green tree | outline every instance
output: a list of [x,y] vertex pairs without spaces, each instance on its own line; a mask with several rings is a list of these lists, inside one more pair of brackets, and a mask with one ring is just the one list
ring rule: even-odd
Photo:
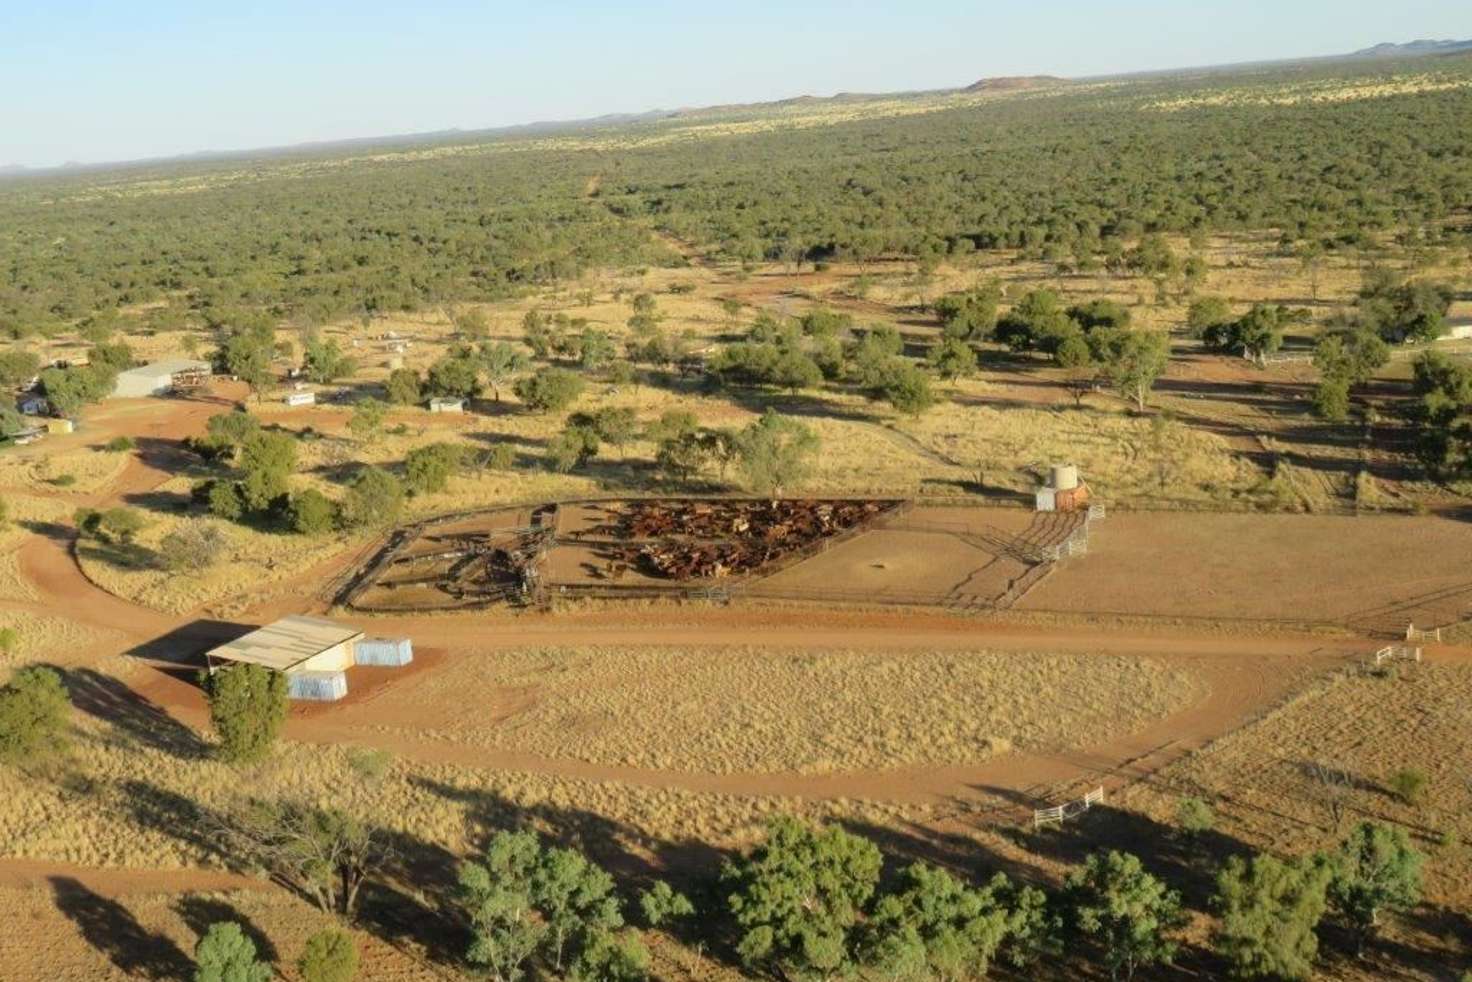
[[33,351],[21,348],[8,348],[0,352],[0,385],[7,389],[13,389],[23,386],[38,375],[41,365],[41,358]]
[[380,434],[387,411],[387,404],[379,400],[369,397],[355,401],[347,426],[356,439],[366,442],[372,441]]
[[904,869],[897,889],[880,897],[864,928],[868,936],[867,959],[887,977],[898,978],[913,975],[919,966],[944,982],[985,976],[1007,933],[1009,916],[991,888],[974,889],[943,870],[918,862]]
[[274,974],[269,964],[260,960],[254,943],[234,921],[212,923],[197,943],[194,951],[195,963],[194,982],[270,982]]
[[1366,944],[1380,929],[1384,914],[1414,906],[1420,898],[1423,855],[1412,846],[1404,828],[1363,821],[1329,858],[1332,874],[1328,891],[1329,905],[1353,933],[1356,954],[1362,953]]
[[1215,948],[1232,967],[1235,975],[1245,978],[1272,977],[1294,980],[1310,978],[1318,949],[1317,927],[1326,909],[1326,896],[1331,870],[1323,859],[1303,858],[1285,863],[1268,854],[1257,854],[1249,861],[1232,856],[1218,874],[1215,905],[1220,921],[1215,937]]
[[526,370],[526,357],[509,342],[499,341],[494,343],[481,346],[478,353],[481,370],[485,376],[495,402],[501,402],[501,388],[511,382],[513,378]]
[[274,744],[285,721],[287,709],[287,683],[284,675],[260,665],[241,663],[217,668],[207,676],[206,692],[212,725],[219,740],[218,752],[221,758],[232,763],[253,763],[265,758]]
[[533,897],[546,929],[550,960],[557,974],[562,972],[568,946],[583,948],[590,937],[607,934],[623,925],[612,877],[574,849],[554,848],[542,850],[533,878]]
[[480,378],[481,362],[468,347],[460,347],[433,363],[429,369],[423,392],[429,396],[471,399],[478,397],[482,390]]
[[423,397],[421,379],[415,370],[407,368],[397,368],[390,373],[385,384],[385,397],[388,402],[395,405],[417,405]]
[[357,948],[350,932],[336,928],[328,928],[314,934],[309,938],[297,963],[297,968],[304,982],[351,982],[357,976],[359,960]]
[[766,380],[770,384],[794,393],[800,390],[818,386],[823,381],[824,375],[818,364],[805,353],[795,350],[788,350],[779,355],[773,364]]
[[1155,383],[1164,372],[1169,361],[1169,346],[1167,337],[1162,333],[1141,331],[1129,331],[1115,334],[1102,345],[1104,370],[1120,394],[1135,403],[1137,410],[1143,412]]
[[555,412],[566,409],[582,394],[584,386],[582,379],[572,372],[558,368],[544,368],[533,374],[519,379],[514,386],[514,393],[528,408],[538,413]]
[[363,885],[381,872],[390,855],[383,834],[374,827],[340,808],[287,801],[249,800],[226,816],[219,829],[222,842],[230,851],[269,873],[272,879],[312,898],[323,913],[353,918]]
[[1215,296],[1206,296],[1194,300],[1189,307],[1186,320],[1186,331],[1189,337],[1200,339],[1204,337],[1210,332],[1220,329],[1234,320],[1229,303],[1223,298]]
[[466,955],[471,963],[483,967],[496,982],[517,982],[524,974],[525,966],[542,944],[547,928],[538,916],[534,903],[534,877],[541,850],[535,833],[500,831],[493,835],[479,861],[462,863],[458,872],[459,896],[470,918],[473,939]]
[[593,372],[606,368],[616,355],[616,348],[613,341],[607,333],[593,328],[585,328],[580,337],[579,352],[579,364],[583,370]]
[[352,374],[355,368],[353,360],[343,353],[338,343],[332,339],[324,340],[313,336],[308,338],[304,346],[304,372],[311,381],[320,384],[327,384]]
[[736,951],[748,965],[773,965],[786,975],[834,976],[852,963],[853,933],[878,882],[882,858],[875,844],[835,826],[814,828],[794,818],[782,817],[769,822],[765,839],[749,856],[727,863],[721,876],[728,904],[740,932]]
[[288,491],[288,480],[295,467],[297,459],[297,444],[294,437],[284,432],[262,431],[248,438],[241,447],[238,465],[242,473],[240,488],[242,499],[249,510],[261,511],[269,507]]
[[377,467],[365,467],[358,472],[343,498],[339,511],[342,523],[349,528],[367,528],[388,526],[397,521],[402,511],[406,494],[405,483],[392,473]]
[[997,326],[999,305],[1002,298],[1002,287],[1000,281],[991,279],[977,287],[963,292],[948,294],[935,301],[932,307],[941,320],[943,339],[978,342],[988,340]]
[[445,490],[451,477],[460,470],[464,462],[466,448],[459,444],[437,442],[410,450],[405,459],[406,484],[413,494],[437,493]]
[[655,881],[652,887],[640,893],[639,904],[645,923],[651,928],[659,929],[692,917],[695,913],[695,906],[685,895],[673,889],[665,880]]
[[639,430],[637,415],[634,409],[627,407],[603,407],[587,417],[583,414],[575,414],[589,424],[601,442],[605,442],[617,448],[622,458],[625,446],[637,437]]
[[929,378],[922,369],[912,362],[896,358],[888,366],[876,394],[897,410],[908,415],[917,415],[933,406],[936,400]]
[[769,408],[763,416],[742,430],[736,439],[736,450],[742,470],[752,488],[762,494],[781,495],[785,489],[806,479],[821,443],[815,433],[797,420],[782,416]]
[[649,977],[651,958],[649,952],[633,932],[600,931],[590,936],[572,967],[570,978],[576,982],[642,982]]
[[926,358],[927,364],[940,378],[950,381],[973,375],[976,371],[978,362],[976,352],[969,343],[959,338],[951,337],[943,339],[931,349]]
[[69,743],[71,702],[61,677],[55,670],[45,667],[33,666],[17,670],[6,685],[0,688],[0,764],[19,765],[46,760],[64,751]]
[[306,488],[291,495],[288,517],[293,531],[306,535],[322,535],[332,530],[337,522],[337,507],[330,499],[314,488]]
[[1111,979],[1132,979],[1138,968],[1173,960],[1179,946],[1170,934],[1184,925],[1179,895],[1146,871],[1136,856],[1114,851],[1090,854],[1083,867],[1068,875],[1063,889],[1075,932],[1100,944]]
[[549,442],[547,450],[547,461],[550,467],[559,473],[566,473],[592,460],[601,448],[600,435],[591,417],[585,414],[575,414],[568,418],[562,431]]

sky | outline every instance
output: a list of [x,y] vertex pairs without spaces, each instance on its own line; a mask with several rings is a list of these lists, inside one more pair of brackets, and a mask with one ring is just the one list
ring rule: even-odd
[[670,2],[650,0],[475,2],[424,0],[415,3],[218,0],[0,0],[0,166],[116,161],[211,150],[248,149],[324,140],[501,126],[527,122],[853,91],[878,92],[961,86],[985,76],[1024,74],[1089,75],[1343,53],[1384,41],[1472,37],[1472,4],[1465,0],[986,0]]

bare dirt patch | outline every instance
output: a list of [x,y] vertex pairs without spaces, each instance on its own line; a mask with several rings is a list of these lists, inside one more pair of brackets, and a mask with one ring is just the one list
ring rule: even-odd
[[1472,577],[1465,560],[1472,552],[1472,524],[1439,517],[1285,515],[1115,512],[1092,528],[1090,554],[1065,562],[1018,606],[1027,610],[1338,623],[1369,631],[1404,631],[1408,622],[1424,628],[1462,619],[1472,602]]

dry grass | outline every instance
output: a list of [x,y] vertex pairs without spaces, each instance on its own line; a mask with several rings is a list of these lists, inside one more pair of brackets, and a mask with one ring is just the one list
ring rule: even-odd
[[301,799],[345,808],[373,817],[417,840],[463,855],[489,826],[529,822],[551,833],[578,837],[597,856],[631,853],[652,857],[663,844],[696,841],[718,846],[751,842],[766,817],[779,813],[850,817],[882,824],[925,814],[925,807],[846,801],[810,803],[788,798],[750,798],[638,787],[520,772],[490,772],[449,766],[396,762],[382,778],[366,776],[353,766],[351,747],[285,743],[266,764],[243,770],[196,756],[194,741],[161,728],[144,741],[89,720],[82,723],[68,770],[50,781],[0,770],[0,837],[7,855],[104,867],[173,869],[221,864],[204,837],[198,812],[231,807],[244,794]]
[[[460,659],[399,698],[454,720],[433,736],[520,752],[653,769],[715,773],[826,773],[973,762],[1015,749],[1052,751],[1104,740],[1161,716],[1199,696],[1200,686],[1190,675],[1140,658],[1035,654],[1024,659],[990,652],[878,654],[840,651],[674,650],[653,648],[520,651]],[[498,724],[470,711],[473,705],[492,705],[508,690],[526,693],[531,704]]]
[[1153,428],[1151,420],[1114,412],[1095,410],[1009,408],[1005,410],[950,402],[916,419],[899,422],[898,428],[934,452],[969,469],[970,473],[982,472],[988,485],[1030,492],[1049,464],[1063,460],[1078,463],[1094,491],[1114,503],[1145,502],[1162,497],[1206,503],[1228,500],[1248,494],[1261,480],[1256,468],[1231,452],[1222,438],[1173,423],[1163,432]]
[[[1215,803],[1223,831],[1255,847],[1293,853],[1333,844],[1352,822],[1369,819],[1405,825],[1433,857],[1428,866],[1428,899],[1464,909],[1472,893],[1472,847],[1443,844],[1442,835],[1450,833],[1461,843],[1472,842],[1472,793],[1465,764],[1472,755],[1472,669],[1462,666],[1401,663],[1384,672],[1353,668],[1318,684],[1256,722],[1221,739],[1205,751],[1167,770],[1163,784],[1184,793],[1203,793]],[[1350,780],[1342,829],[1333,828],[1322,787],[1311,767],[1318,763],[1345,773]],[[1420,770],[1429,779],[1422,799],[1414,804],[1401,801],[1389,789],[1390,775],[1405,768]],[[1163,818],[1174,808],[1174,795],[1141,788],[1130,801],[1133,806]]]
[[[222,559],[203,572],[181,575],[163,568],[148,557],[168,533],[189,518],[177,513],[149,513],[150,524],[136,537],[137,552],[124,552],[90,542],[78,545],[77,556],[85,574],[97,585],[119,597],[167,613],[182,613],[247,592],[253,592],[298,574],[358,544],[357,540],[336,535],[313,537],[259,530],[245,525],[218,523],[229,543]],[[179,478],[166,483],[160,491],[187,494],[190,480]]]
[[61,616],[46,616],[26,611],[0,610],[0,627],[12,628],[18,636],[18,642],[13,652],[8,655],[0,653],[0,666],[13,667],[26,662],[37,661],[66,665],[87,664],[97,660],[92,650],[115,638],[111,632],[78,623]]
[[55,453],[35,452],[24,454],[0,454],[0,487],[29,489],[69,478],[71,483],[54,485],[61,490],[73,493],[91,494],[104,489],[116,481],[128,464],[131,455],[84,448]]

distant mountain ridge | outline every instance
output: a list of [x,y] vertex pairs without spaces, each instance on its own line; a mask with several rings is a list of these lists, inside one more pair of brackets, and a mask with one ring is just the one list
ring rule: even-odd
[[1420,39],[1403,43],[1384,42],[1352,53],[1349,58],[1375,58],[1457,53],[1465,51],[1472,51],[1472,40],[1430,39]]
[[[338,139],[243,149],[211,150],[122,161],[70,162],[59,166],[33,167],[20,164],[0,165],[0,179],[35,176],[68,171],[92,171],[173,163],[243,160],[317,152],[433,144],[444,141],[519,136],[550,136],[582,129],[619,126],[707,115],[724,111],[746,111],[953,93],[1007,92],[1066,87],[1087,80],[1045,75],[986,76],[962,88],[910,90],[881,93],[839,92],[829,97],[807,94],[776,100],[630,112],[614,112],[590,118],[540,121],[466,130],[457,128],[436,131]],[[1435,56],[1472,52],[1472,40],[1420,39],[1402,43],[1384,42],[1346,54],[1168,69],[1095,76],[1096,80],[1168,76],[1193,71],[1219,71],[1280,64]]]
[[1031,76],[1005,76],[982,78],[961,90],[970,93],[988,91],[1015,91],[1072,84],[1069,79],[1048,75],[1035,75]]

